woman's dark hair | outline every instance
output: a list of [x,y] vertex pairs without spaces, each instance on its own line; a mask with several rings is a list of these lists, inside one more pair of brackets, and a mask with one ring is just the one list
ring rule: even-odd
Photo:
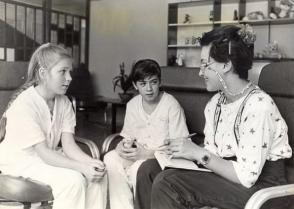
[[242,39],[238,33],[241,28],[237,26],[233,26],[225,26],[216,28],[209,32],[204,33],[200,41],[201,46],[206,46],[211,44],[210,56],[218,62],[225,63],[231,61],[235,72],[239,75],[240,78],[244,79],[248,79],[248,70],[250,70],[252,66],[253,58],[253,44],[247,45]]
[[154,76],[158,76],[159,80],[161,80],[161,69],[159,65],[155,60],[149,59],[143,59],[138,61],[133,65],[132,70],[130,76],[131,80],[135,83],[140,80],[144,80],[147,77]]

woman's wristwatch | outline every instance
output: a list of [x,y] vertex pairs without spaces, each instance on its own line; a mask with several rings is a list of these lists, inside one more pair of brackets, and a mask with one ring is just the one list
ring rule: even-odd
[[206,165],[210,162],[211,158],[211,153],[207,151],[202,157],[199,162],[201,164],[205,166]]

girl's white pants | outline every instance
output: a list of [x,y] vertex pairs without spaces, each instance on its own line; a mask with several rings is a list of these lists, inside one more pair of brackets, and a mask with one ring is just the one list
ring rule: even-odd
[[[107,176],[105,175],[104,179],[99,182],[91,183],[93,182],[87,182],[84,176],[80,173],[76,171],[69,169],[51,166],[42,162],[37,162],[32,164],[20,173],[8,173],[12,175],[19,176],[36,180],[51,186],[54,198],[53,205],[53,209],[105,209],[107,201]],[[0,205],[0,209],[6,208],[8,209],[12,207]]]

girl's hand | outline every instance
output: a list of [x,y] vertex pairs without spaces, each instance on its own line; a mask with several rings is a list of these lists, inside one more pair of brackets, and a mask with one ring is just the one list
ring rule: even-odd
[[104,171],[106,169],[105,164],[101,161],[97,159],[91,159],[88,163],[94,167],[98,169],[95,170]]
[[89,181],[93,182],[97,182],[101,181],[106,173],[106,171],[104,163],[99,160],[95,159],[90,160],[92,161],[87,162],[82,165],[81,172]]

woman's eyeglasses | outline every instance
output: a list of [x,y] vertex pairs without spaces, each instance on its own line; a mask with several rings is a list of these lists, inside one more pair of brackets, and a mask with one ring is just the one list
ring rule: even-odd
[[200,64],[200,70],[203,72],[212,64],[216,62],[210,62],[204,63],[204,62]]

